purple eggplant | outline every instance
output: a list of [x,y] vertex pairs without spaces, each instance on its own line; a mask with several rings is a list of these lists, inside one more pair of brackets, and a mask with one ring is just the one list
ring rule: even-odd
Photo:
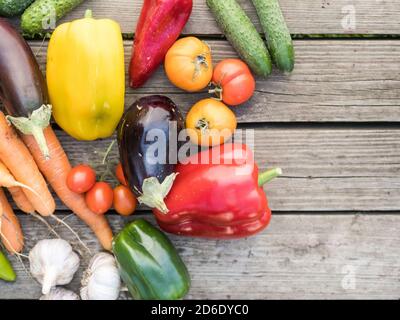
[[121,164],[123,168],[124,174],[132,190],[138,197],[139,202],[147,205],[152,208],[156,207],[163,212],[168,212],[163,200],[171,188],[176,175],[174,172],[177,161],[177,154],[182,142],[178,142],[178,135],[184,128],[184,120],[180,111],[176,105],[168,97],[157,95],[141,98],[132,104],[123,116],[118,129],[118,140]]
[[24,134],[33,134],[45,157],[48,158],[49,154],[43,131],[49,124],[51,116],[51,106],[48,105],[48,95],[46,82],[33,53],[30,47],[20,34],[12,27],[6,19],[0,17],[0,98],[8,115],[7,119],[12,123]]

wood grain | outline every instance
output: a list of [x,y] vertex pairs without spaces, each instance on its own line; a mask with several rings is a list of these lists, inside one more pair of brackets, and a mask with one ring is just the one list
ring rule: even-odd
[[[295,42],[297,60],[294,72],[290,75],[284,75],[276,71],[267,79],[257,79],[257,89],[253,98],[247,103],[234,109],[240,123],[266,122],[400,122],[400,57],[400,41],[365,41],[330,41],[326,40],[310,41],[299,40]],[[138,90],[130,89],[127,85],[126,106],[132,104],[138,97],[149,94],[167,94],[181,107],[185,114],[195,102],[210,95],[204,93],[189,94],[174,87],[168,80],[161,66],[156,73],[144,87]],[[214,62],[218,62],[225,58],[237,56],[227,41],[208,41],[213,51]],[[47,43],[31,42],[31,46],[36,54],[43,71],[45,71]],[[125,41],[126,67],[130,61],[131,41]]]
[[[279,165],[283,170],[285,174],[265,187],[272,209],[278,211],[373,211],[396,210],[400,209],[400,130],[394,129],[352,129],[315,127],[284,127],[265,126],[254,130],[254,148],[257,162],[261,170]],[[88,163],[97,168],[98,172],[102,173],[106,169],[101,164],[104,153],[111,141],[110,139],[88,142],[78,142],[63,132],[57,131],[63,146],[73,164]],[[118,152],[115,146],[109,157],[110,162],[118,162]],[[242,141],[251,144],[251,131],[247,131],[249,138]],[[64,208],[58,201],[58,209]],[[111,176],[108,180],[112,183]]]
[[[337,299],[400,299],[400,262],[398,255],[400,244],[400,215],[275,215],[269,228],[259,235],[251,238],[233,241],[212,241],[170,236],[187,265],[192,278],[192,287],[187,298],[192,299]],[[40,297],[40,286],[23,271],[20,263],[13,259],[13,264],[17,270],[18,278],[15,284],[0,283],[0,299],[36,299]],[[26,235],[28,239],[27,252],[38,240],[49,237],[45,226],[24,215],[21,220]],[[94,253],[99,249],[89,230],[73,217],[66,220],[76,230]],[[81,267],[69,288],[78,293],[82,270],[86,268],[90,256],[84,251]],[[114,216],[109,218],[115,231],[119,231],[127,220]],[[67,230],[59,228],[62,237],[70,241],[81,251],[75,240]],[[128,297],[124,293],[121,298]],[[26,268],[29,262],[25,261]]]
[[[254,151],[260,168],[281,166],[285,174],[265,188],[275,214],[269,228],[258,236],[237,241],[210,241],[170,236],[187,264],[192,277],[192,287],[188,299],[400,299],[399,229],[400,225],[400,131],[396,124],[400,119],[400,61],[400,42],[396,40],[350,40],[295,40],[297,65],[292,75],[283,75],[275,71],[269,79],[257,79],[257,89],[252,101],[234,109],[241,127],[254,128]],[[349,0],[279,0],[291,33],[298,35],[370,35],[400,35],[400,1]],[[142,1],[122,0],[88,0],[58,23],[82,17],[85,10],[91,8],[97,18],[108,17],[119,22],[126,37],[132,38]],[[194,0],[193,13],[183,35],[201,35],[212,46],[214,62],[236,55],[228,42],[224,40],[204,0]],[[127,89],[126,107],[142,95],[163,94],[170,96],[185,112],[207,93],[187,94],[173,87],[168,81],[161,67],[147,84],[139,90]],[[79,143],[57,129],[58,135],[73,164],[90,163],[100,172],[106,168],[99,163],[111,139]],[[0,299],[37,299],[40,295],[40,287],[23,269],[16,259],[11,258],[19,276],[15,284],[0,283]],[[26,253],[38,240],[50,237],[47,228],[32,217],[20,214],[27,244]],[[81,269],[68,287],[77,292],[82,273],[90,258],[69,231],[57,225],[57,231],[82,254]],[[66,220],[94,252],[101,249],[90,230],[72,214]],[[47,42],[29,42],[44,71]],[[250,0],[238,0],[260,32],[260,24]],[[129,219],[110,214],[109,220],[117,233]],[[346,26],[346,18],[351,11],[355,13],[354,28]],[[129,62],[132,41],[125,41],[126,64]],[[70,213],[57,199],[60,218]],[[155,223],[149,212],[139,211],[135,217],[145,217]],[[115,148],[110,155],[111,163],[118,160]],[[375,124],[391,122],[389,127]],[[371,121],[375,125],[363,126]],[[125,292],[121,299],[129,297]]]
[[[400,2],[392,0],[387,1],[367,0],[337,0],[333,1],[325,0],[279,0],[291,34],[400,34],[398,19],[400,12]],[[122,0],[87,0],[80,6],[63,18],[58,24],[82,17],[86,9],[92,9],[95,17],[100,18],[111,18],[119,22],[123,33],[134,33],[136,25],[141,9],[142,1]],[[183,34],[221,35],[221,32],[216,23],[204,0],[194,0],[193,12]],[[251,2],[247,0],[238,0],[257,28],[261,31],[259,20]],[[350,16],[355,18],[348,19]]]

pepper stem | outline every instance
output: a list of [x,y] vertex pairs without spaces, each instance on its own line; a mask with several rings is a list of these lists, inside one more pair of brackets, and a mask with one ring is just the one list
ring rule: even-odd
[[275,178],[281,175],[282,175],[282,169],[280,168],[274,168],[263,172],[259,174],[258,179],[258,184],[260,187],[267,183],[271,181]]
[[42,105],[40,108],[32,112],[32,114],[28,118],[24,117],[18,117],[6,116],[7,120],[15,126],[21,132],[26,135],[33,135],[42,153],[46,160],[50,158],[49,150],[46,141],[43,130],[49,126],[51,115],[51,105]]
[[91,9],[87,9],[85,12],[85,13],[84,17],[87,18],[93,18],[93,14]]

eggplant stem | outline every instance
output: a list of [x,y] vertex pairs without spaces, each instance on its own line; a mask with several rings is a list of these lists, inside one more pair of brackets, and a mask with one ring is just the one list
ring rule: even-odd
[[49,160],[50,158],[50,154],[46,141],[43,131],[43,129],[39,127],[33,126],[31,132],[31,133],[35,139],[42,153],[46,160]]
[[7,116],[6,119],[16,127],[22,134],[27,135],[33,135],[42,153],[46,160],[50,159],[50,154],[43,131],[46,128],[50,125],[50,121],[52,110],[51,105],[42,105],[41,107],[32,112],[32,114],[28,117],[17,117]]

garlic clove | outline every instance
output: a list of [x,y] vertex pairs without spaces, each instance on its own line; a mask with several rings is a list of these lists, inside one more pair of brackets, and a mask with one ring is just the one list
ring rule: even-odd
[[42,296],[39,300],[80,300],[78,295],[71,291],[63,288],[52,288],[48,294]]
[[119,296],[121,285],[121,281],[114,257],[110,254],[102,252],[95,255],[92,259],[87,270],[85,272],[81,282],[82,286],[80,293],[82,300],[116,300]]
[[80,260],[78,255],[73,251],[71,245],[66,241],[62,239],[47,239],[39,241],[29,253],[30,269],[32,275],[38,282],[42,284],[42,293],[45,295],[50,293],[51,289],[57,285],[64,285],[70,283],[75,273],[79,267]]

